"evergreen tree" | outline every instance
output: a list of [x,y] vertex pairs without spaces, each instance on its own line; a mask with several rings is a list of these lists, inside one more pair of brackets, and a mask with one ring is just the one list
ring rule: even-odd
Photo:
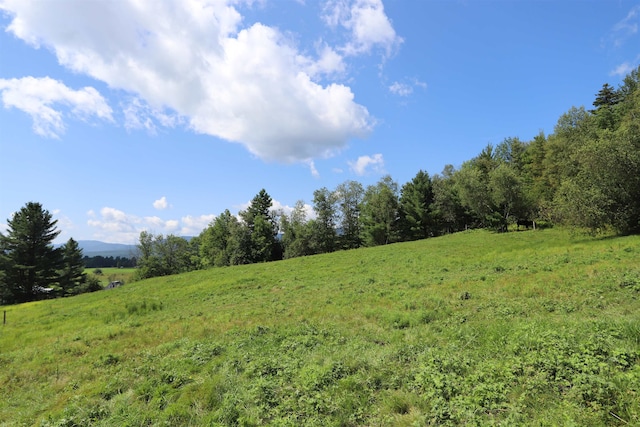
[[277,225],[274,215],[271,214],[270,210],[272,206],[272,199],[263,188],[253,199],[249,207],[244,211],[240,212],[240,215],[248,229],[250,233],[250,247],[248,255],[249,262],[262,262],[271,261],[275,259],[278,252],[276,237],[277,233]]
[[605,83],[600,91],[599,91],[593,104],[596,109],[603,107],[607,107],[612,106],[618,103],[619,99],[619,95],[617,91],[611,86],[607,83]]
[[423,239],[435,234],[433,209],[434,197],[432,182],[427,172],[420,170],[411,181],[403,185],[399,202],[399,209],[401,228],[402,240],[412,240]]
[[249,207],[244,211],[240,212],[241,217],[252,231],[257,217],[261,217],[264,219],[270,218],[270,210],[272,206],[272,199],[266,191],[265,189],[261,189],[260,191],[252,200]]
[[72,295],[84,292],[84,285],[87,281],[87,276],[84,272],[85,268],[82,251],[79,247],[77,242],[72,237],[61,247],[62,259],[62,268],[59,273],[60,274],[59,283],[60,290],[62,295]]
[[61,264],[61,255],[59,250],[53,248],[52,242],[60,232],[56,228],[57,220],[52,220],[52,215],[37,202],[29,202],[8,220],[8,232],[6,236],[0,234],[0,250],[2,254],[3,274],[0,293],[5,303],[19,303],[37,299],[50,293],[53,285],[57,283],[59,278],[57,272]]

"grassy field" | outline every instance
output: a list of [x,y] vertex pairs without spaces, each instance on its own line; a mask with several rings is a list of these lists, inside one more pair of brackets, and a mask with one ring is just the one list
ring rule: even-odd
[[[130,283],[134,280],[136,269],[134,268],[120,268],[113,267],[109,268],[89,268],[85,269],[85,273],[96,276],[100,281],[103,287],[107,285],[113,281],[120,281],[126,284]],[[100,270],[101,274],[96,275],[95,272],[96,270]]]
[[427,240],[257,265],[216,269],[131,283],[117,289],[67,298],[0,308],[7,311],[7,324],[0,327],[0,425],[73,426],[221,425],[330,426],[495,425],[575,426],[640,425],[640,236],[592,238],[552,229],[501,234],[473,231]]

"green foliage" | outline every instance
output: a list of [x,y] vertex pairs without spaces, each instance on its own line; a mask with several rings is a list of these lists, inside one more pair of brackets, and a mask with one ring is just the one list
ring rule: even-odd
[[313,207],[316,214],[316,219],[311,226],[316,249],[317,253],[326,253],[333,252],[337,246],[337,235],[336,228],[337,214],[336,205],[337,201],[334,193],[330,192],[326,187],[314,191]]
[[60,232],[56,228],[57,221],[52,219],[52,215],[38,203],[29,202],[8,220],[8,231],[6,236],[0,233],[0,262],[3,273],[0,277],[0,302],[11,303],[30,301],[43,297],[52,292],[53,287],[57,284],[59,278],[57,271],[61,266],[62,258],[61,251],[53,248],[52,242]]
[[332,196],[336,201],[338,214],[339,239],[342,249],[351,249],[360,247],[362,243],[361,231],[362,227],[360,215],[360,210],[364,195],[364,190],[361,184],[355,181],[347,181],[337,186]]
[[197,269],[199,266],[198,248],[194,245],[189,244],[186,239],[173,235],[169,235],[165,237],[161,234],[155,235],[146,231],[140,232],[138,248],[139,254],[137,274],[137,278],[139,279],[176,274]]
[[74,239],[70,238],[61,248],[62,256],[62,267],[59,273],[59,280],[58,285],[61,290],[62,295],[74,295],[82,293],[88,288],[84,285],[87,281],[87,276],[84,272],[85,268],[83,261],[82,251]]
[[380,180],[377,185],[367,187],[362,200],[360,209],[361,213],[362,235],[362,239],[365,245],[373,246],[391,243],[398,241],[399,237],[399,208],[398,185],[388,174]]
[[434,192],[431,179],[427,172],[420,170],[411,181],[402,186],[399,202],[399,219],[401,230],[402,240],[414,240],[423,239],[438,234],[436,227],[436,219],[434,213]]
[[199,271],[136,282],[110,291],[7,307],[7,324],[0,328],[0,424],[53,426],[78,425],[611,425],[640,423],[640,345],[638,236],[595,238],[556,228],[533,233],[493,233],[477,230],[425,240],[287,260],[282,262]]
[[[279,253],[279,246],[276,240],[278,225],[275,217],[270,210],[272,206],[272,199],[263,188],[252,200],[251,204],[246,210],[239,213],[248,229],[248,239],[239,239],[236,249],[236,256],[251,263],[272,261],[281,257]],[[234,264],[239,264],[244,262],[231,262]],[[245,252],[242,256],[239,252]]]
[[317,242],[314,238],[313,234],[315,222],[308,222],[306,216],[306,208],[303,200],[298,200],[290,216],[282,215],[281,220],[282,243],[284,250],[283,255],[285,259],[309,255],[317,253]]

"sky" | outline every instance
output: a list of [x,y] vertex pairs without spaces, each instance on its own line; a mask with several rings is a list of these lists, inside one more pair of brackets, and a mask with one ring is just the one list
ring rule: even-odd
[[449,163],[456,167],[480,153],[487,144],[498,144],[509,136],[528,141],[541,132],[551,134],[559,117],[573,106],[589,108],[604,82],[617,87],[628,73],[640,64],[640,0],[508,0],[172,0],[168,1],[0,0],[0,232],[7,232],[7,220],[28,202],[38,202],[53,215],[61,232],[56,242],[73,239],[135,244],[140,232],[196,236],[225,208],[236,214],[263,188],[286,214],[299,199],[311,206],[315,190],[325,187],[331,190],[349,179],[371,186],[388,174],[401,186],[423,170],[434,176]]

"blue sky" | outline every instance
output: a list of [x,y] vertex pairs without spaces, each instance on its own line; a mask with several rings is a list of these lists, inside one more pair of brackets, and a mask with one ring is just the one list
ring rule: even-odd
[[196,235],[222,210],[240,211],[264,187],[278,207],[288,211],[300,198],[310,205],[314,190],[355,179],[367,187],[388,173],[402,186],[421,169],[437,175],[447,163],[456,166],[478,154],[488,143],[497,144],[509,136],[529,140],[541,131],[550,134],[559,116],[573,106],[589,107],[605,81],[617,87],[624,75],[640,64],[640,1],[580,1],[278,0],[156,1],[0,0],[0,231],[6,230],[6,220],[29,201],[38,201],[58,219],[59,241],[91,239],[132,244],[142,230],[165,234]]

